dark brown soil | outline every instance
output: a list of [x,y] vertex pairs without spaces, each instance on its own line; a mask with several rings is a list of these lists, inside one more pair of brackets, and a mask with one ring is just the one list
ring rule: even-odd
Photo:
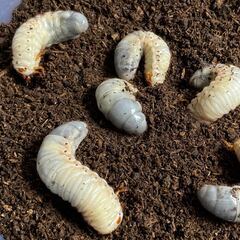
[[[11,24],[0,26],[0,140],[0,233],[7,239],[67,239],[71,240],[88,239],[240,239],[240,225],[220,221],[202,208],[196,197],[196,190],[204,183],[234,184],[240,182],[240,167],[235,156],[224,147],[222,140],[233,141],[240,133],[239,125],[240,117],[240,109],[235,110],[209,126],[203,125],[194,120],[187,109],[188,104],[197,92],[187,85],[187,81],[193,72],[205,63],[218,62],[240,65],[240,15],[239,4],[237,0],[227,2],[223,0],[214,1],[206,0],[185,1],[133,0],[41,0],[24,0],[15,13]],[[101,237],[83,221],[80,214],[68,204],[49,191],[40,180],[36,171],[36,156],[42,139],[56,126],[69,120],[82,120],[88,123],[90,133],[78,149],[77,158],[107,180],[115,189],[123,185],[129,189],[120,196],[124,211],[124,220],[118,229],[112,234]],[[150,30],[163,37],[169,45],[173,55],[170,69],[165,83],[153,88],[147,86],[144,79],[142,65],[133,83],[141,90],[138,99],[142,104],[149,124],[149,130],[143,136],[130,136],[116,130],[97,109],[94,94],[96,87],[106,78],[116,76],[113,64],[113,51],[120,39],[128,33],[138,29]],[[17,27],[29,18],[41,12],[59,9],[71,9],[83,12],[90,21],[90,29],[78,39],[53,46],[45,52],[42,63],[47,75],[35,77],[30,84],[26,84],[13,70],[11,64],[11,41]]]

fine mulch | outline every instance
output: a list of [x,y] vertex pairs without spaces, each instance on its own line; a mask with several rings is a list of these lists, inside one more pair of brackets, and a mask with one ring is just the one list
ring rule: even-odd
[[[0,233],[7,239],[67,239],[71,240],[84,239],[214,239],[239,239],[240,229],[238,224],[228,223],[218,219],[202,208],[196,197],[196,192],[203,183],[232,185],[240,182],[240,166],[235,155],[224,146],[223,140],[231,142],[240,135],[239,123],[240,119],[240,110],[236,109],[210,125],[200,124],[192,116],[186,107],[197,92],[186,83],[194,71],[208,63],[216,62],[229,63],[240,66],[240,13],[238,1],[210,0],[181,1],[135,0],[41,0],[43,1],[25,0],[14,13],[11,24],[0,26],[0,171]],[[77,151],[77,159],[95,171],[116,189],[120,186],[126,187],[128,191],[120,194],[120,198],[124,211],[124,220],[116,231],[106,236],[100,236],[84,222],[80,214],[67,203],[49,191],[41,181],[36,171],[36,156],[42,140],[54,127],[71,120],[82,120],[88,124],[89,133]],[[131,81],[139,90],[138,100],[142,105],[148,121],[148,131],[140,136],[130,136],[114,128],[97,109],[94,93],[96,88],[105,78],[116,77],[113,61],[113,55],[116,45],[126,34],[139,29],[152,31],[164,38],[169,45],[172,53],[171,65],[165,82],[155,87],[147,86],[143,73],[143,62],[139,68],[135,79]],[[30,83],[26,83],[14,70],[11,64],[11,42],[16,29],[29,18],[47,10],[71,9],[83,12],[89,20],[90,25],[89,30],[77,39],[52,46],[47,49],[41,63],[47,73],[43,76],[35,76]]]

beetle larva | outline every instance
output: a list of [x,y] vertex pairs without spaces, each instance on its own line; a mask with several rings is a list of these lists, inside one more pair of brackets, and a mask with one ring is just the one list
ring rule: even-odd
[[21,74],[25,79],[30,79],[31,74],[40,73],[44,71],[43,67],[39,66],[39,65],[44,49],[45,48],[57,43],[76,38],[81,34],[79,33],[86,31],[88,27],[88,22],[85,16],[79,12],[71,11],[57,11],[53,12],[47,12],[43,14],[40,14],[30,19],[21,25],[17,30],[13,38],[12,46],[13,56],[13,65],[17,72]]
[[195,117],[200,120],[207,122],[211,122],[215,121],[219,118],[228,113],[232,110],[236,108],[240,103],[240,69],[237,67],[232,65],[219,64],[215,65],[211,65],[202,69],[197,71],[193,76],[191,80],[191,84],[198,86],[204,87],[208,82],[210,85],[204,88],[201,92],[197,94],[197,97],[192,100],[188,107]]
[[240,222],[240,186],[235,186],[231,187],[227,186],[205,185],[198,191],[198,198],[201,203],[203,206],[205,208],[210,212],[216,216],[224,220],[232,222]]
[[166,74],[170,64],[171,54],[168,46],[163,39],[152,32],[146,31],[134,31],[122,39],[118,44],[115,50],[115,54],[114,59],[116,71],[119,77],[123,79],[128,80],[133,79],[134,77],[140,61],[143,54],[145,55],[145,77],[148,84],[152,86],[159,83],[163,83],[165,79]]
[[[210,212],[216,216],[224,220],[232,222],[240,222],[240,186],[236,185],[231,187],[227,186],[213,185],[207,185],[205,184],[197,193],[199,200],[204,207]],[[230,150],[234,150],[237,157],[240,162],[240,139],[238,139],[232,144],[225,141],[226,147],[230,149]]]
[[88,131],[87,126],[85,123],[78,121],[73,121],[64,124],[56,128],[45,137],[38,153],[37,160],[37,170],[41,179],[52,192],[58,195],[66,201],[70,202],[72,206],[77,208],[77,209],[88,223],[101,234],[107,234],[115,230],[121,222],[123,215],[121,206],[117,196],[105,180],[75,159],[75,152],[79,145],[86,136]]
[[95,95],[96,97],[98,107],[100,111],[104,114],[106,118],[112,122],[114,126],[127,132],[130,134],[140,134],[144,132],[147,128],[147,124],[145,116],[142,112],[142,108],[140,103],[136,99],[134,95],[137,91],[131,84],[124,80],[116,78],[112,78],[114,79],[109,79],[103,82],[97,87]]

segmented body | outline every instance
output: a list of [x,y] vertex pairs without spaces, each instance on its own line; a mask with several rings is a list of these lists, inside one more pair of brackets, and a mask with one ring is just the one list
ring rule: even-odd
[[164,82],[168,68],[169,68],[171,58],[171,54],[168,46],[163,39],[152,32],[146,31],[134,31],[122,39],[118,44],[115,50],[115,54],[114,59],[116,71],[118,75],[121,79],[129,80],[134,78],[137,69],[140,61],[143,54],[145,55],[145,77],[149,85],[153,86]]
[[142,112],[142,108],[140,103],[136,99],[134,95],[137,91],[131,84],[124,80],[116,78],[112,78],[114,79],[109,79],[101,83],[96,90],[95,97],[96,95],[97,104],[99,109],[105,116],[108,119],[113,123],[113,125],[120,129],[122,129],[130,134],[140,134],[147,130],[147,124],[145,116]]
[[[207,122],[211,122],[215,121],[236,108],[240,103],[240,69],[237,67],[232,65],[219,64],[215,65],[212,65],[197,71],[192,77],[191,82],[194,86],[205,87],[191,102],[188,107],[195,117],[200,120]],[[207,83],[210,83],[210,85],[206,87]]]
[[240,222],[240,186],[235,186],[231,187],[227,186],[205,185],[198,191],[198,196],[199,200],[203,206],[205,208],[210,212],[216,216],[224,220],[232,222]]
[[67,201],[80,212],[88,223],[101,234],[107,234],[113,231],[118,227],[122,220],[123,215],[121,206],[117,196],[105,180],[75,159],[75,152],[81,142],[86,136],[88,131],[85,123],[78,121],[73,121],[59,126],[47,135],[44,139],[39,151],[37,158],[37,170],[41,179],[51,191]]
[[[207,185],[205,184],[198,192],[198,198],[204,208],[205,208],[214,215],[224,220],[232,222],[240,222],[240,185],[236,185],[231,187],[229,186],[211,185]],[[240,161],[240,139],[237,139],[231,147],[233,147],[239,161]]]
[[13,61],[13,65],[17,72],[21,74],[25,79],[29,79],[32,74],[38,73],[43,71],[43,68],[39,66],[40,60],[42,55],[45,48],[58,43],[71,39],[77,38],[80,33],[86,31],[88,27],[88,22],[85,16],[80,13],[73,11],[57,11],[55,12],[47,12],[43,14],[40,14],[28,20],[19,27],[16,32],[13,39],[12,43]]

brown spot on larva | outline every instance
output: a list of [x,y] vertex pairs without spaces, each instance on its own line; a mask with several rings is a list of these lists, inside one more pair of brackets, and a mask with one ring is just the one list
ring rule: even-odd
[[24,67],[22,68],[17,68],[17,71],[22,74],[28,69],[25,67]]
[[35,60],[36,61],[40,61],[41,58],[45,51],[43,49],[36,55]]
[[120,215],[119,215],[116,221],[116,224],[119,225],[120,224],[122,220],[122,216]]
[[145,77],[148,84],[149,85],[151,86],[152,84],[152,74],[153,76],[152,72],[145,72]]

